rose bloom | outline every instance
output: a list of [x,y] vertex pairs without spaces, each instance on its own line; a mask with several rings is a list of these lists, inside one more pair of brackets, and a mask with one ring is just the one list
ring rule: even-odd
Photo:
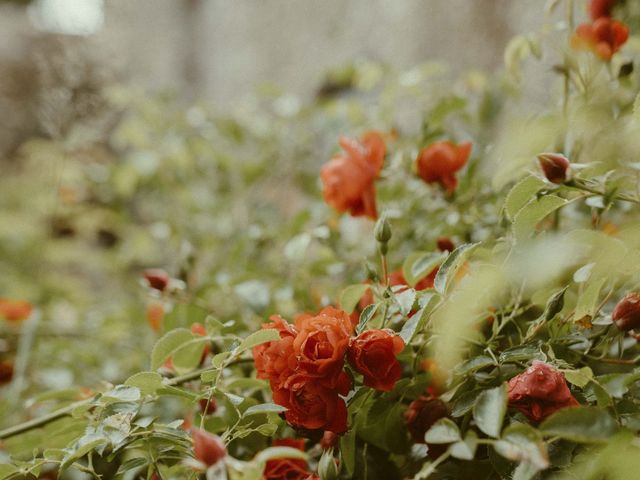
[[585,23],[578,26],[572,38],[572,46],[575,48],[585,48],[591,50],[603,60],[609,61],[613,55],[622,47],[627,40],[629,35],[629,28],[623,23],[607,17],[600,17],[591,24]]
[[14,364],[10,361],[2,361],[0,364],[0,385],[2,385],[11,382],[14,372]]
[[31,314],[33,307],[29,302],[23,300],[5,299],[0,299],[0,316],[6,320],[12,322],[18,322],[27,319]]
[[214,465],[219,461],[226,456],[226,449],[223,442],[218,436],[197,428],[192,428],[191,430],[194,446],[194,451],[196,459],[208,466]]
[[374,329],[365,331],[356,337],[350,340],[347,356],[350,363],[354,369],[363,375],[363,383],[368,386],[381,391],[389,391],[393,389],[397,380],[401,377],[401,367],[396,357],[404,348],[404,341],[391,330]]
[[450,193],[456,189],[458,182],[455,173],[464,167],[471,153],[472,144],[468,142],[463,144],[457,145],[448,141],[438,141],[421,150],[416,160],[417,172],[420,177],[427,183],[438,183]]
[[377,218],[374,183],[382,168],[386,149],[384,141],[378,132],[366,132],[360,140],[341,136],[339,143],[345,152],[334,157],[321,168],[320,177],[323,184],[323,194],[325,201],[339,212],[349,211],[352,216],[366,216],[373,219]]
[[343,433],[347,428],[347,409],[344,399],[339,395],[346,395],[351,387],[351,381],[348,375],[344,372],[339,376],[335,388],[328,388],[314,378],[301,374],[296,374],[288,378],[282,387],[273,389],[273,401],[288,409],[284,414],[286,419],[291,425],[311,430],[322,429],[337,433]]
[[589,10],[590,16],[592,20],[596,20],[602,17],[611,17],[611,12],[617,0],[591,0],[589,6]]
[[253,352],[254,362],[257,374],[257,378],[269,380],[272,389],[278,388],[293,374],[296,367],[296,358],[293,348],[293,341],[297,333],[296,329],[279,316],[275,315],[269,318],[273,323],[262,324],[262,329],[278,329],[281,340],[264,343],[253,348]]
[[617,303],[612,313],[612,318],[616,326],[622,331],[626,331],[640,328],[640,295],[636,293],[629,293]]
[[[270,460],[266,463],[263,475],[264,480],[305,480],[312,474],[308,471],[306,461],[300,459],[284,458],[277,458],[279,459]],[[277,439],[273,441],[272,446],[284,446],[298,449],[304,452],[304,439],[299,439],[287,438],[285,439]]]
[[301,372],[311,377],[315,377],[328,387],[333,387],[337,381],[344,365],[344,358],[353,328],[349,315],[339,309],[332,307],[325,307],[316,315],[305,314],[300,316],[296,319],[295,326],[298,332],[293,341],[293,349],[297,356],[297,372]]
[[579,406],[579,402],[573,397],[566,383],[564,375],[549,364],[536,360],[526,371],[511,379],[508,383],[508,400],[509,406],[520,411],[533,423],[539,423],[550,415],[564,408]]
[[[412,402],[404,414],[404,418],[412,438],[415,443],[425,443],[425,433],[439,420],[449,415],[448,406],[441,400],[433,396],[422,396]],[[437,458],[448,447],[444,445],[430,445],[428,453],[431,458]]]

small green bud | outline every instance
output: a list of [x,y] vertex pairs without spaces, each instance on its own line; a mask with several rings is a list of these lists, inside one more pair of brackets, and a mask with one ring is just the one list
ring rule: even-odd
[[377,241],[381,243],[386,243],[390,240],[392,235],[391,228],[386,216],[382,216],[377,222],[374,230],[374,234]]
[[337,480],[339,475],[339,470],[335,460],[333,456],[333,448],[324,451],[319,461],[318,466],[318,473],[321,480]]

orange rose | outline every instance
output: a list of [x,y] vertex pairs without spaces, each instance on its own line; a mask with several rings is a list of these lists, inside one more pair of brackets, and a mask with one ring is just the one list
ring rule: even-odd
[[197,428],[192,428],[191,430],[194,446],[195,457],[207,466],[210,466],[215,464],[226,456],[226,449],[224,444],[218,436]]
[[468,142],[460,145],[456,145],[448,141],[437,141],[420,151],[416,161],[417,171],[418,175],[427,183],[438,183],[450,193],[454,191],[458,183],[455,173],[464,167],[469,157],[472,148],[472,144]]
[[353,368],[364,376],[364,384],[377,390],[386,391],[392,390],[396,382],[401,376],[401,367],[396,357],[404,348],[404,341],[391,330],[374,329],[365,331],[350,341],[347,355],[349,362]]
[[339,212],[349,211],[352,216],[366,216],[376,220],[377,216],[374,181],[378,176],[383,164],[386,149],[384,141],[378,132],[368,132],[359,140],[342,136],[338,142],[345,152],[336,156],[322,167],[320,174],[323,185],[323,194],[325,201]]
[[298,367],[297,371],[309,376],[318,378],[328,387],[334,386],[344,366],[344,358],[353,328],[348,314],[340,309],[325,306],[317,315],[301,315],[296,320],[296,328],[298,332],[293,342],[293,348],[297,355]]
[[585,23],[578,26],[572,38],[572,46],[575,48],[585,48],[591,50],[598,56],[605,61],[609,61],[613,55],[622,47],[627,40],[629,35],[629,28],[623,23],[607,17],[600,17],[591,24]]
[[269,379],[272,389],[279,388],[286,380],[289,376],[293,375],[296,365],[296,359],[293,348],[293,340],[297,333],[296,329],[279,316],[276,315],[271,317],[272,323],[262,325],[263,330],[273,328],[278,330],[280,335],[280,340],[266,343],[257,346],[253,348],[253,352],[254,362],[258,378]]
[[[286,458],[280,458],[267,461],[263,474],[264,480],[304,480],[312,474],[308,471],[306,461],[298,459]],[[304,452],[304,440],[288,438],[286,439],[277,439],[273,441],[273,446],[285,446],[298,449]]]
[[284,413],[286,419],[291,425],[312,430],[322,429],[337,433],[343,433],[347,428],[347,408],[345,402],[339,395],[346,395],[351,387],[351,383],[347,374],[342,372],[338,379],[335,388],[329,388],[314,379],[302,374],[297,374],[290,377],[281,388],[273,389],[273,402],[283,406],[288,410]]
[[23,300],[4,299],[0,299],[0,317],[4,318],[6,321],[17,322],[27,319],[31,314],[33,308],[31,304]]

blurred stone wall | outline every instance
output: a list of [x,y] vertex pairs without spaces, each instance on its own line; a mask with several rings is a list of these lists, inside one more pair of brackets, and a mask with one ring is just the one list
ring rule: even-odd
[[[514,33],[539,29],[544,19],[543,0],[140,0],[105,0],[105,25],[99,32],[89,37],[65,36],[38,32],[31,26],[24,6],[0,1],[0,153],[7,153],[26,136],[36,132],[54,135],[62,132],[48,131],[42,117],[71,118],[88,114],[101,106],[95,97],[101,82],[111,79],[130,81],[148,90],[171,89],[188,99],[205,98],[220,108],[225,108],[260,84],[273,83],[292,93],[307,96],[315,92],[326,70],[359,57],[379,60],[401,68],[431,59],[444,59],[458,71],[473,68],[490,70],[501,66],[504,46]],[[64,72],[66,62],[73,65],[71,73]],[[81,107],[69,105],[80,100]]]

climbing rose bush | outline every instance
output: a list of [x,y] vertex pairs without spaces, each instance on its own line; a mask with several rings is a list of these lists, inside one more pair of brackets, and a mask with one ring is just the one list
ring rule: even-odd
[[[109,299],[109,311],[79,309],[91,335],[106,345],[72,362],[79,385],[55,390],[43,385],[64,376],[50,365],[74,352],[65,339],[78,333],[63,330],[76,295],[64,296],[63,268],[48,288],[35,282],[0,299],[0,422],[0,479],[49,478],[293,480],[378,479],[633,479],[640,468],[638,437],[640,430],[640,231],[639,224],[640,77],[637,73],[639,16],[636,1],[548,1],[545,28],[514,37],[505,50],[505,69],[492,76],[473,71],[455,78],[433,63],[401,72],[366,61],[330,73],[316,100],[296,110],[288,97],[264,98],[226,118],[149,99],[129,108],[109,140],[114,161],[84,176],[86,196],[65,194],[72,210],[118,219],[120,236],[103,227],[98,238],[112,252],[98,264],[120,267],[127,294]],[[157,151],[164,163],[158,171],[139,172],[139,159]],[[123,324],[132,327],[126,361],[118,364]],[[76,231],[57,217],[56,246]],[[75,142],[46,145],[46,152],[70,152]],[[91,330],[102,318],[98,311],[121,328]],[[140,218],[134,226],[126,222],[134,211]],[[19,262],[6,269],[21,273]],[[23,155],[39,150],[30,144]]]

